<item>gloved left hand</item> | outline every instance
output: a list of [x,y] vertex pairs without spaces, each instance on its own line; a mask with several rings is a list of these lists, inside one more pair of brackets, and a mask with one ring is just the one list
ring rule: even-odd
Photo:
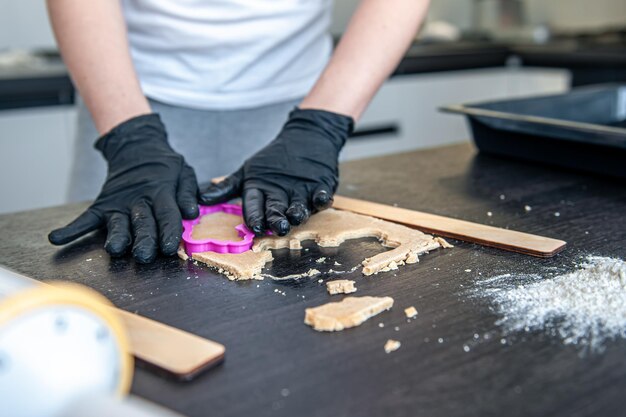
[[159,248],[164,255],[169,256],[176,254],[182,233],[182,216],[186,218],[198,217],[197,194],[197,182],[193,169],[187,165],[183,157],[169,146],[165,128],[157,114],[149,114],[135,117],[120,124],[96,142],[96,148],[101,151],[108,163],[108,175],[101,191],[93,204],[69,225],[53,231],[48,236],[51,243],[58,245],[68,243],[93,230],[105,226],[108,230],[105,248],[111,256],[122,256],[132,244],[132,252],[135,260],[141,263],[151,263],[155,258]]
[[208,205],[218,204],[238,196],[242,197],[245,224],[258,236],[264,235],[267,229],[280,236],[286,235],[292,226],[302,224],[309,218],[310,214],[328,207],[332,204],[333,197],[338,185],[338,159],[339,153],[353,129],[354,122],[351,117],[321,110],[295,108],[290,114],[289,118],[277,138],[246,161],[240,169],[218,184],[213,184],[200,194],[200,203]]

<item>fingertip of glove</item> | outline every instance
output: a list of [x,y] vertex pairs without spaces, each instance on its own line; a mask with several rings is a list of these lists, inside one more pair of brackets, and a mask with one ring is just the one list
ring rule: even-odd
[[239,186],[239,181],[235,173],[229,177],[218,183],[214,183],[208,186],[207,188],[200,192],[199,200],[202,204],[209,205],[222,203],[234,197],[238,194]]
[[108,254],[112,257],[120,257],[124,255],[127,251],[130,241],[126,241],[114,242],[107,241],[105,244],[105,249]]
[[290,224],[288,220],[284,219],[281,220],[276,222],[271,225],[270,226],[271,230],[279,236],[284,236],[288,234],[290,230]]
[[191,205],[180,207],[181,215],[183,219],[190,220],[197,218],[199,215],[199,209],[198,204],[191,204]]
[[51,244],[56,245],[62,245],[66,243],[66,237],[63,229],[55,229],[48,234],[48,239]]
[[317,210],[322,210],[327,208],[332,205],[333,199],[331,195],[325,189],[316,193],[313,198],[313,204]]
[[121,257],[125,254],[126,250],[126,248],[124,248],[116,246],[112,246],[108,247],[105,247],[106,252],[112,257]]
[[265,235],[266,231],[262,224],[258,223],[259,224],[255,224],[249,227],[251,231],[255,234],[256,237],[261,237]]
[[300,203],[293,205],[287,210],[285,214],[292,226],[297,226],[306,222],[310,215],[310,211],[304,204]]
[[168,256],[172,256],[176,254],[178,250],[180,242],[180,239],[171,239],[161,244],[161,251],[163,255]]
[[153,262],[156,258],[156,251],[140,248],[135,248],[133,251],[133,257],[137,263],[142,264],[149,264]]
[[206,205],[212,205],[221,203],[226,200],[225,196],[228,194],[224,190],[219,188],[215,186],[211,186],[201,193],[199,197],[199,203]]

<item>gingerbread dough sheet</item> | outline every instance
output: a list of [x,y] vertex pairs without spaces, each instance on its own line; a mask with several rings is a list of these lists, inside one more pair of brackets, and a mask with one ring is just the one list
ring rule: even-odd
[[398,265],[406,263],[414,263],[418,261],[418,255],[449,244],[440,238],[436,238],[405,226],[374,218],[346,211],[328,209],[312,216],[306,224],[295,228],[286,237],[269,236],[258,239],[255,243],[252,250],[257,253],[265,250],[286,248],[293,249],[302,249],[301,242],[305,240],[314,240],[320,247],[337,247],[346,240],[370,237],[377,237],[382,245],[394,249],[376,255],[363,261],[363,275],[371,275],[385,270],[396,269]]
[[316,331],[340,331],[346,328],[358,326],[370,318],[392,307],[394,302],[393,298],[389,297],[377,297],[365,296],[363,297],[346,297],[340,302],[333,302],[305,310],[305,324],[312,326]]
[[241,241],[242,239],[235,227],[243,223],[242,217],[224,212],[216,212],[201,217],[199,223],[193,226],[191,235],[193,239],[197,240],[210,239],[208,238],[224,241]]
[[[259,279],[265,263],[273,260],[270,249],[288,248],[294,250],[302,249],[301,241],[313,240],[321,247],[337,247],[346,240],[368,237],[377,237],[382,245],[393,249],[366,259],[362,262],[364,276],[397,269],[399,265],[414,263],[418,261],[418,255],[442,247],[452,247],[446,241],[407,227],[386,221],[350,212],[328,209],[312,216],[306,224],[293,228],[289,236],[281,237],[272,235],[256,239],[252,251],[239,254],[221,254],[213,252],[194,253],[192,258],[224,272],[232,280]],[[193,233],[199,226],[207,225],[206,229],[202,228],[197,232],[206,237],[215,237],[208,225],[220,223],[204,219],[195,227]],[[235,225],[244,222],[239,216],[226,215],[237,219],[232,221]],[[215,233],[225,233],[221,226]],[[180,256],[184,259],[184,251],[179,251]],[[216,216],[214,213],[204,217]]]

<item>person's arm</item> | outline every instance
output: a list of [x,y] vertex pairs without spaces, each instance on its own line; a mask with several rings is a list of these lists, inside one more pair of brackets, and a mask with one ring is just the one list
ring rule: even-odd
[[354,120],[358,119],[376,92],[395,68],[414,38],[427,10],[429,0],[362,0],[332,58],[319,80],[297,109],[291,112],[288,120],[275,140],[247,160],[241,168],[218,184],[211,185],[200,194],[202,204],[216,204],[241,195],[245,222],[256,235],[263,235],[268,229],[280,236],[287,234],[291,227],[304,223],[312,213],[330,207],[338,184],[338,156],[353,128]]
[[300,109],[321,109],[349,116],[358,119],[380,87],[396,67],[415,37],[428,9],[429,0],[362,0],[351,20],[327,67],[313,88],[300,105]]
[[95,145],[108,163],[108,175],[97,198],[89,208],[68,225],[52,231],[48,237],[51,243],[57,245],[67,244],[96,229],[106,228],[108,233],[104,248],[112,256],[121,256],[130,250],[138,263],[153,262],[159,251],[166,256],[175,256],[182,234],[182,217],[193,218],[198,217],[197,196],[197,183],[194,171],[169,145],[165,128],[158,114],[154,114],[141,90],[130,56],[124,21],[119,0],[47,0],[50,18],[65,62],[77,87],[87,106],[101,135]]
[[53,29],[65,63],[78,90],[93,118],[98,132],[104,134],[121,123],[136,116],[152,112],[142,92],[131,60],[124,21],[119,0],[46,0]]

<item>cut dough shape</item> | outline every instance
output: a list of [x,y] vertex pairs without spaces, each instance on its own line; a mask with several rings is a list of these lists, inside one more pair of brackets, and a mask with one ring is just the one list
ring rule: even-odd
[[417,316],[419,314],[414,306],[411,306],[407,308],[404,311],[407,318],[413,318]]
[[356,281],[350,280],[335,280],[333,281],[327,281],[326,284],[327,290],[330,295],[341,294],[347,294],[352,293],[357,291],[357,289],[354,285]]
[[401,342],[392,339],[388,339],[384,346],[384,351],[388,354],[399,349],[401,345]]
[[[203,263],[218,270],[222,274],[226,275],[229,280],[254,279],[262,279],[261,272],[263,267],[267,262],[271,262],[273,259],[271,252],[267,251],[257,253],[250,251],[237,254],[209,252],[192,253],[192,259]],[[178,249],[178,256],[184,260],[190,259],[182,246]]]
[[272,255],[270,251],[256,252],[249,251],[238,254],[207,252],[195,253],[191,255],[193,259],[219,269],[231,280],[250,279],[262,279],[261,274],[262,269],[265,264],[273,260]]
[[201,217],[199,223],[193,226],[191,236],[195,240],[213,239],[223,241],[240,241],[244,239],[239,234],[235,227],[243,223],[242,217],[224,212],[214,212]]
[[312,326],[316,331],[340,331],[346,328],[358,326],[370,318],[392,307],[394,302],[393,298],[389,297],[377,297],[366,296],[362,297],[346,297],[340,302],[332,302],[317,307],[305,309],[305,324]]
[[[417,262],[417,256],[437,248],[451,246],[444,239],[428,235],[414,229],[390,222],[346,211],[327,209],[312,216],[304,225],[293,228],[290,234],[284,237],[272,235],[256,239],[251,252],[245,252],[241,254],[221,254],[213,252],[193,253],[193,259],[219,269],[226,271],[230,279],[240,280],[249,279],[258,279],[265,264],[273,259],[270,250],[275,249],[288,248],[294,250],[302,249],[301,241],[314,240],[320,247],[337,247],[346,240],[368,237],[377,237],[382,245],[393,249],[368,258],[362,262],[364,276],[394,270],[400,265]],[[239,222],[244,222],[240,217],[235,216]]]

